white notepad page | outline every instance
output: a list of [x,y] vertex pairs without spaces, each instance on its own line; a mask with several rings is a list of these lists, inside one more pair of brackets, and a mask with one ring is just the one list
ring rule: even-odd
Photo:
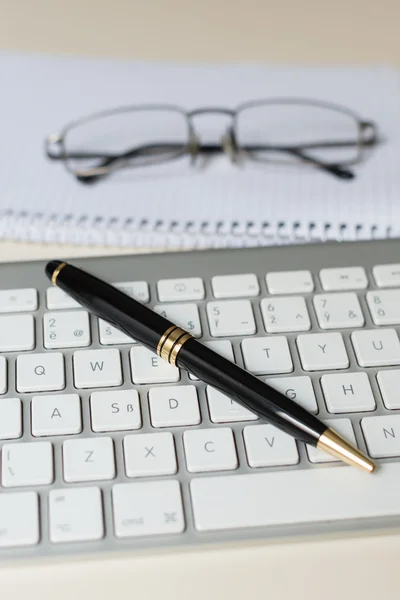
[[[0,238],[92,244],[171,246],[177,247],[267,244],[295,240],[400,236],[400,78],[398,72],[388,67],[292,67],[253,65],[199,65],[147,64],[118,60],[60,57],[3,53],[0,57],[0,107],[2,118],[0,141]],[[357,112],[362,118],[375,121],[386,141],[374,151],[366,163],[355,167],[356,179],[350,182],[342,181],[315,169],[245,163],[235,167],[224,154],[193,167],[184,159],[138,173],[132,168],[89,187],[81,185],[66,171],[62,164],[49,161],[44,154],[44,139],[47,134],[58,131],[72,120],[101,110],[129,104],[154,103],[174,104],[189,109],[206,106],[234,107],[243,102],[270,97],[303,97],[341,104]],[[230,122],[223,116],[202,116],[194,122],[201,138],[208,141],[218,141]]]

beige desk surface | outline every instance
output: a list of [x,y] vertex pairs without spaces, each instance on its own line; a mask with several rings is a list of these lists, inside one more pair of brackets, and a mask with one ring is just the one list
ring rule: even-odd
[[[400,1],[335,0],[182,0],[0,0],[0,49],[130,57],[137,59],[193,61],[263,61],[277,63],[388,63],[400,66]],[[285,600],[294,597],[307,600],[372,599],[379,597],[396,598],[399,590],[398,561],[400,554],[400,535],[270,546],[238,547],[219,551],[136,558],[128,556],[115,560],[93,560],[18,568],[11,566],[0,570],[0,587],[16,600],[28,597],[32,600],[83,598],[131,598],[135,595],[146,600],[190,597],[194,600],[212,598],[236,600],[247,596]],[[0,260],[19,260],[122,252],[117,248],[95,248],[0,242]]]

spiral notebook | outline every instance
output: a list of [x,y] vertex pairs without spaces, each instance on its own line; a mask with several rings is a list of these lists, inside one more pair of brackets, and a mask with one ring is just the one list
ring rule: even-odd
[[[182,248],[239,245],[257,245],[316,240],[396,237],[400,235],[400,75],[391,67],[312,67],[259,65],[154,64],[118,60],[1,53],[0,58],[1,93],[0,106],[2,118],[0,141],[0,238],[7,239],[108,245]],[[133,168],[93,186],[82,186],[59,164],[47,160],[42,149],[45,136],[60,129],[74,119],[105,109],[129,104],[160,103],[179,105],[187,109],[206,106],[234,107],[243,102],[270,97],[301,97],[341,104],[355,111],[362,117],[376,122],[385,141],[364,163],[356,167],[357,178],[350,182],[339,181],[315,169],[245,163],[235,167],[226,156],[216,157],[204,164],[201,160],[194,168],[186,158],[137,173]],[[196,128],[203,141],[217,141],[229,123],[222,114],[196,118]]]

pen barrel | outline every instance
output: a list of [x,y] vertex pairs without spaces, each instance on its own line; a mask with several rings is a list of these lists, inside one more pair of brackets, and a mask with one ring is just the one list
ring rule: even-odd
[[109,284],[78,268],[58,261],[51,261],[46,267],[46,273],[52,281],[85,308],[170,362],[189,371],[208,384],[216,388],[256,414],[287,433],[304,442],[315,446],[327,427],[313,415],[285,396],[256,377],[200,343],[186,332],[154,311]]
[[[161,336],[169,328],[175,326],[171,322],[121,291],[96,277],[73,266],[67,264],[60,271],[56,280],[57,286],[77,301],[80,305],[125,333],[130,337],[155,352]],[[49,277],[54,267],[49,262],[48,269]]]
[[327,427],[313,415],[294,402],[253,375],[221,356],[191,337],[182,347],[177,358],[177,365],[184,368],[202,380],[216,388],[270,423],[301,441],[315,446]]

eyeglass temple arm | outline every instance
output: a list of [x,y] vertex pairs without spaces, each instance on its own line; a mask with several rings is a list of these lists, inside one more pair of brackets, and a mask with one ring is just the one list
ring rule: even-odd
[[[170,143],[160,143],[158,144],[145,145],[130,150],[124,153],[116,155],[110,155],[80,152],[81,153],[68,154],[68,158],[93,158],[104,159],[97,167],[106,167],[111,165],[117,161],[149,155],[153,155],[157,152],[174,151],[182,149],[182,152],[188,150],[197,153],[199,152],[211,154],[223,151],[223,147],[218,144],[203,144],[199,145],[194,149],[189,146],[183,146],[179,143],[174,144]],[[342,141],[344,142],[321,142],[301,145],[297,147],[279,146],[247,146],[242,149],[247,152],[256,151],[273,151],[287,153],[291,154],[302,160],[310,163],[334,175],[344,179],[350,179],[354,177],[353,173],[337,165],[333,165],[327,164],[311,156],[304,151],[322,147],[327,148],[350,146],[355,146],[354,142]],[[61,137],[56,136],[49,136],[46,141],[46,153],[48,157],[54,160],[66,159],[66,157],[61,150]],[[376,142],[377,138],[374,124],[365,122],[363,125],[364,130],[371,129],[373,134],[369,139],[363,142],[371,144]],[[98,174],[78,175],[77,178],[81,181],[88,182],[93,181],[106,175],[108,173]],[[59,148],[56,153],[51,152],[52,147]],[[176,154],[176,158],[182,154]]]
[[[323,170],[342,179],[350,180],[354,178],[354,174],[350,171],[338,165],[330,165],[312,157],[303,151],[302,147],[293,148],[291,147],[267,146],[245,146],[244,151],[276,151],[290,154]],[[104,157],[104,160],[97,166],[102,167],[106,167],[119,160],[124,160],[138,156],[144,156],[148,153],[150,146],[140,147],[119,155]],[[199,146],[197,152],[212,154],[220,152],[224,150],[219,144],[204,144]],[[108,173],[100,174],[77,175],[77,179],[82,182],[87,183],[93,182],[104,176]],[[171,150],[181,148],[181,144],[157,144],[158,150]],[[72,155],[68,155],[72,158],[97,158],[97,155]],[[323,147],[340,147],[340,143],[335,142],[330,145],[326,144]],[[313,145],[306,145],[307,149],[311,149]],[[155,144],[151,146],[155,149]]]
[[312,164],[318,168],[323,170],[341,179],[351,180],[355,177],[353,172],[338,165],[328,164],[313,157],[303,151],[299,148],[294,148],[288,149],[288,147],[285,151],[299,158],[300,159]]
[[[254,151],[258,150],[267,151],[276,151],[290,154],[323,170],[342,179],[351,179],[355,177],[352,172],[337,165],[329,165],[310,156],[299,148],[278,147],[258,146],[248,146],[243,149],[246,151]],[[104,167],[111,166],[115,161],[124,160],[138,156],[145,156],[149,151],[143,152],[144,148],[137,148],[121,155],[105,157],[97,167]],[[208,144],[199,146],[199,151],[203,153],[210,154],[220,152],[224,149],[218,144]],[[77,175],[78,180],[85,183],[91,183],[106,175],[108,173],[98,174]],[[176,144],[174,148],[172,144],[164,145],[160,144],[158,149],[165,150],[179,149],[182,145]],[[90,156],[74,155],[69,158],[89,158]],[[93,159],[98,156],[92,156]]]

